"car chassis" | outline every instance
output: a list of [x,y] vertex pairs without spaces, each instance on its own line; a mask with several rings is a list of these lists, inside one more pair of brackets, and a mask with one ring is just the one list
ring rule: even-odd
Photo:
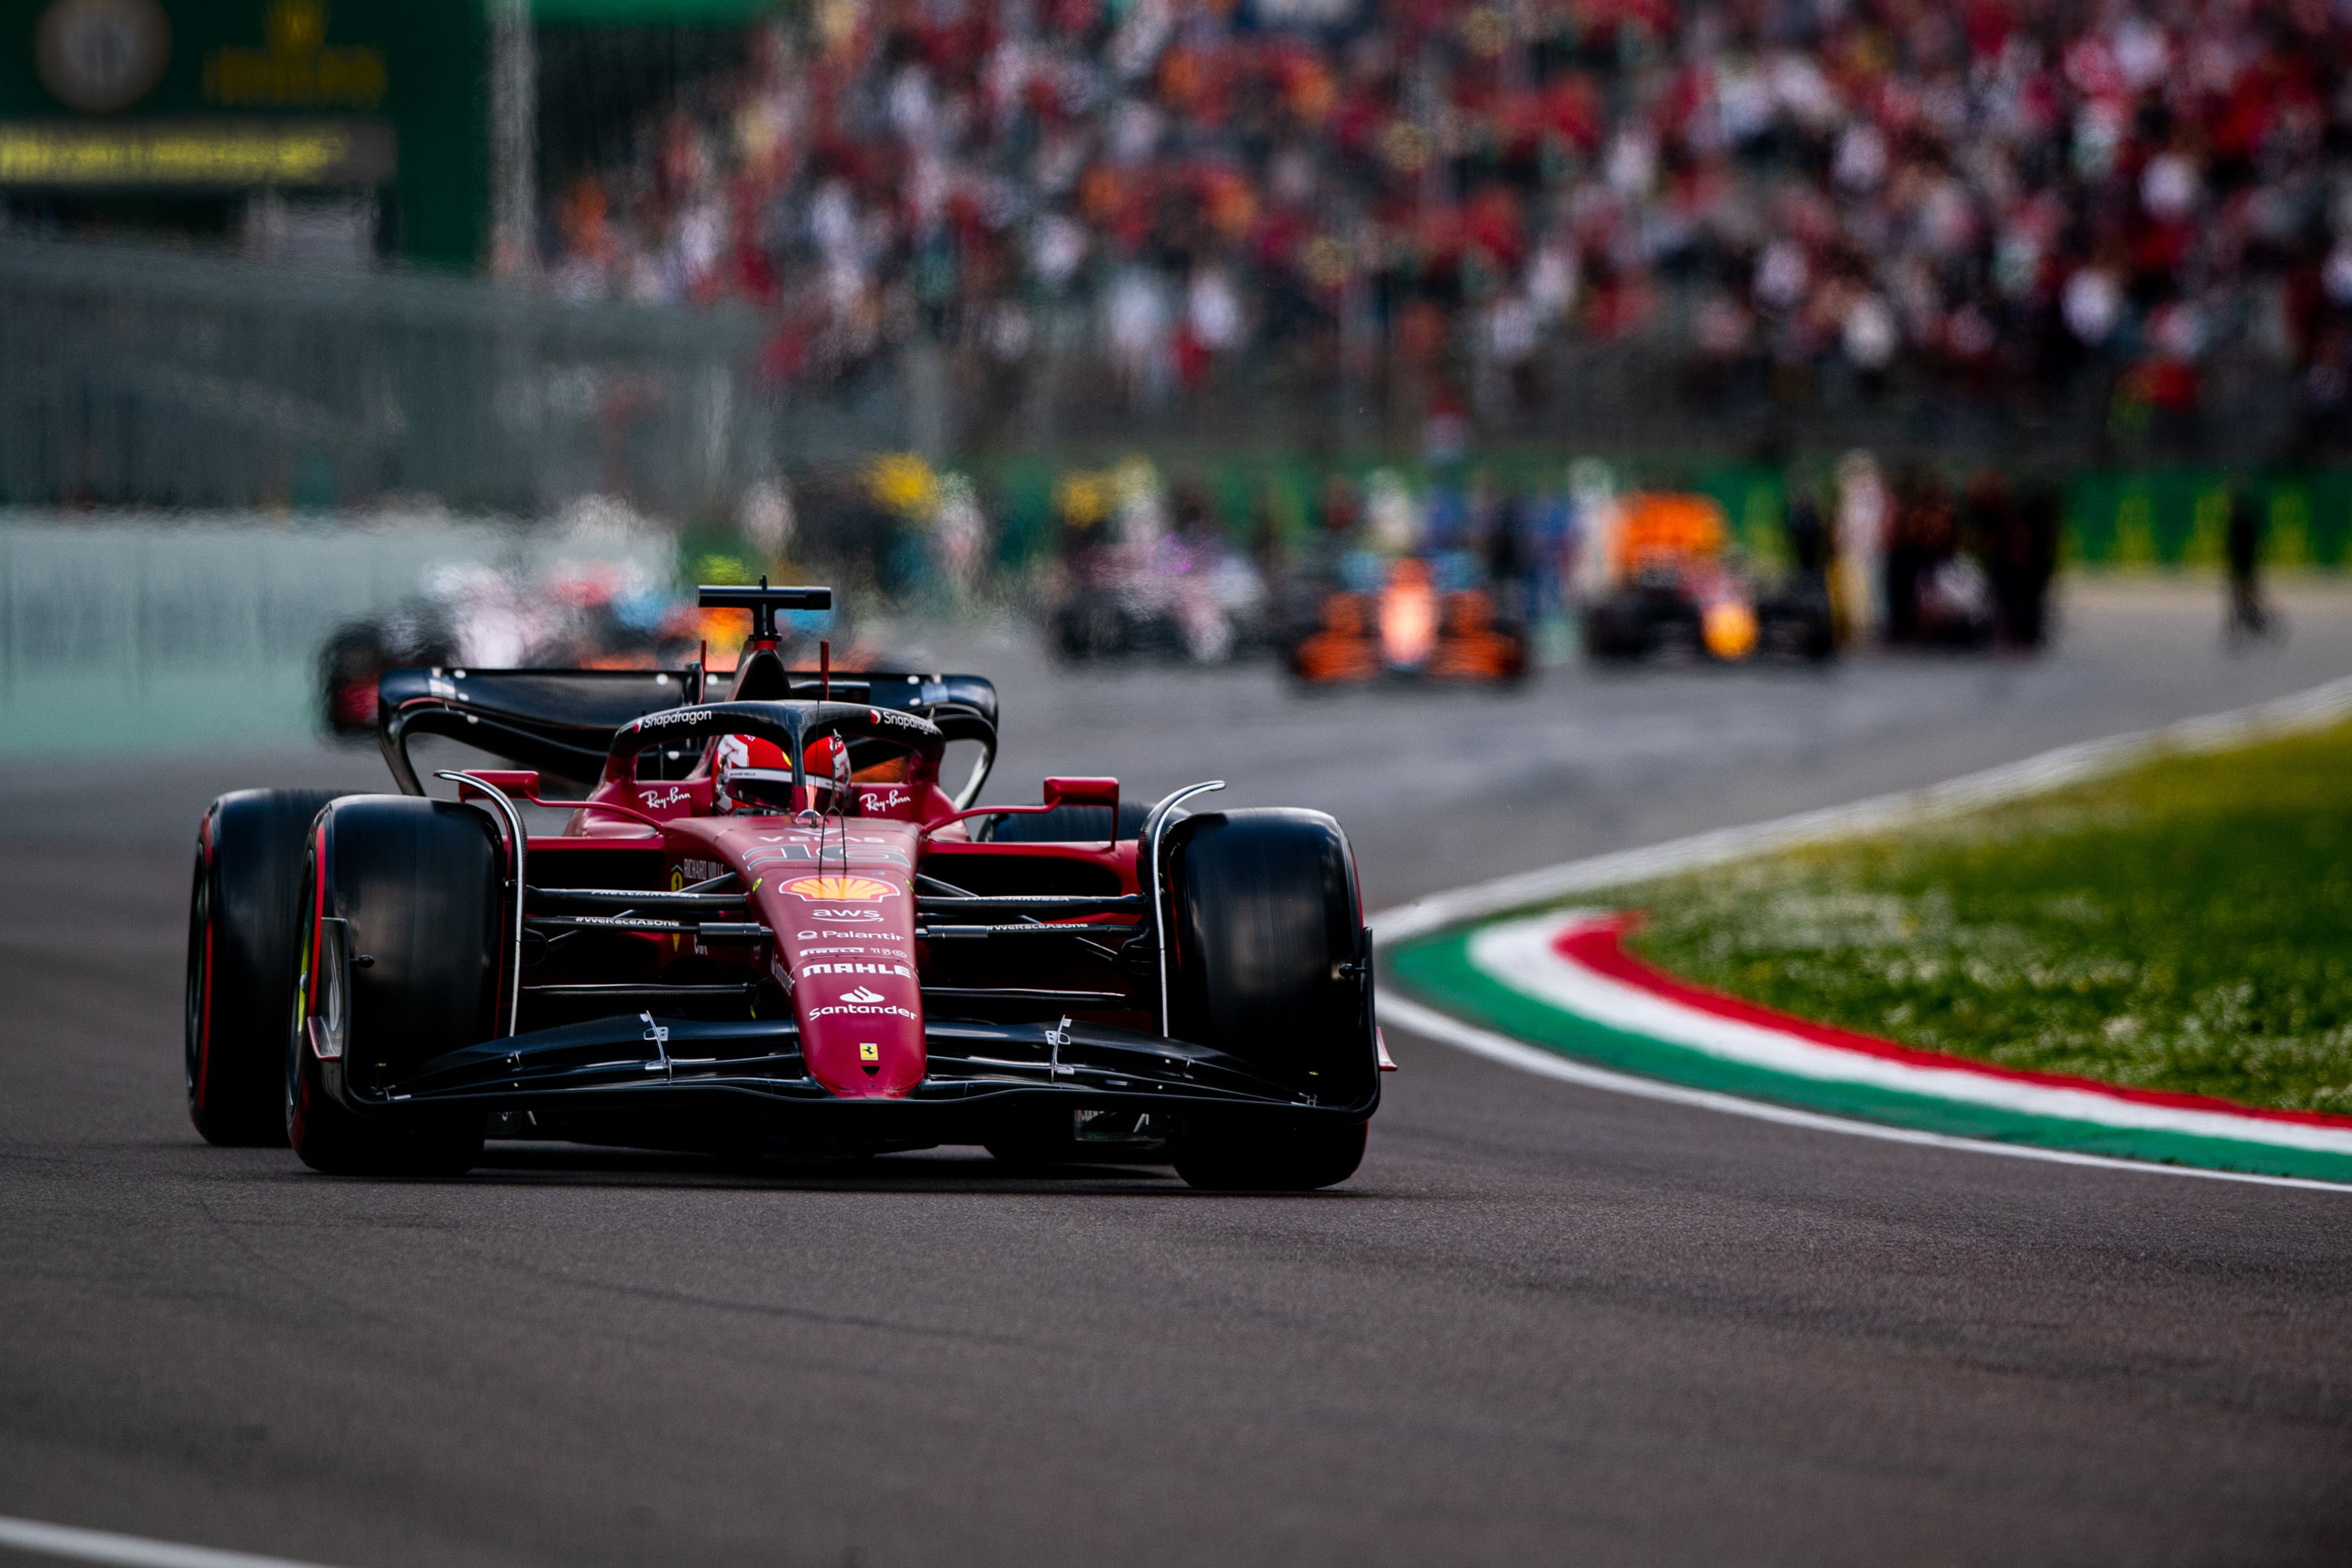
[[[329,800],[305,828],[290,968],[295,1025],[283,1051],[286,1122],[303,1158],[327,1169],[463,1168],[487,1134],[772,1157],[835,1157],[967,1143],[1037,1167],[1108,1158],[1171,1160],[1195,1186],[1321,1186],[1353,1171],[1389,1061],[1374,1019],[1370,945],[1345,834],[1319,812],[1188,810],[1217,780],[1174,790],[1135,821],[1113,779],[1049,779],[1040,806],[974,806],[995,756],[996,693],[979,676],[786,670],[776,648],[774,612],[826,605],[827,590],[704,589],[702,603],[751,610],[755,622],[725,701],[704,701],[704,672],[392,670],[380,681],[379,742],[402,794]],[[213,930],[200,913],[191,925],[190,1093],[201,1127],[203,1080],[241,1047],[214,1000]],[[729,737],[769,742],[790,761],[790,795],[767,807],[730,800],[714,754]],[[523,767],[436,770],[457,800],[428,798],[409,746],[426,734],[457,740]],[[236,906],[218,859],[226,796],[200,835],[198,893]],[[979,763],[951,797],[938,779],[949,742],[978,742]],[[561,831],[532,833],[526,810],[568,809]],[[593,776],[584,796],[543,794],[543,781]],[[831,788],[805,764],[822,750],[832,757]]]

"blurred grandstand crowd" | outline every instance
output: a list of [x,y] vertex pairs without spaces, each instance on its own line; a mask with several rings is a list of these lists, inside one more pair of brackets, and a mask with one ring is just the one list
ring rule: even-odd
[[543,246],[550,286],[574,298],[751,298],[765,314],[764,370],[779,382],[838,376],[917,334],[1004,367],[1024,361],[1057,321],[1075,321],[1146,407],[1243,356],[1287,356],[1312,374],[1422,367],[1438,413],[1474,372],[1517,385],[1548,340],[1663,331],[1665,301],[1706,381],[1764,385],[1788,367],[1838,365],[1864,389],[1895,369],[1981,396],[2031,399],[2090,364],[2122,372],[2123,398],[2155,423],[2197,405],[2201,364],[2221,350],[2295,371],[2313,410],[2343,405],[2352,359],[2352,12],[2344,1],[1756,0],[1684,5],[1666,0],[824,0],[756,31],[741,68],[698,81],[640,126],[635,156],[551,193]]

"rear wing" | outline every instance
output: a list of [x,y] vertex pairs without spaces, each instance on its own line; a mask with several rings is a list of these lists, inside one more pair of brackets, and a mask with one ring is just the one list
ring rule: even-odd
[[[378,680],[378,740],[389,768],[404,793],[425,794],[406,747],[415,735],[441,736],[584,789],[601,774],[617,730],[648,714],[703,701],[705,675],[697,668],[679,671],[411,668],[388,670]],[[969,780],[952,795],[960,810],[975,800],[995,759],[998,700],[992,683],[978,675],[871,672],[788,671],[791,699],[814,701],[829,690],[830,700],[913,713],[936,724],[948,739],[979,742],[982,755]],[[666,762],[690,767],[699,744],[663,755]]]

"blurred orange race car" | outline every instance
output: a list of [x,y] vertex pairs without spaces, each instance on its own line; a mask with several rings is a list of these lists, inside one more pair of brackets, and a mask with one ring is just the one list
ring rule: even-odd
[[1835,649],[1826,584],[1801,574],[1769,592],[1759,592],[1752,578],[1726,557],[1728,536],[1721,507],[1707,496],[1649,492],[1626,497],[1606,543],[1610,588],[1588,604],[1583,618],[1586,652],[1592,660],[1630,662],[1653,656],[1738,662],[1762,654],[1824,661]]
[[1516,681],[1527,673],[1526,640],[1520,629],[1500,612],[1494,594],[1484,587],[1440,590],[1426,561],[1408,557],[1391,563],[1378,591],[1335,591],[1324,596],[1318,606],[1315,627],[1292,643],[1287,659],[1295,674],[1310,685],[1365,681],[1387,675],[1498,683]]

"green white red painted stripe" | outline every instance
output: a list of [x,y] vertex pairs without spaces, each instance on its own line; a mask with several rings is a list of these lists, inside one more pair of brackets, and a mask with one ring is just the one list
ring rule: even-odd
[[1742,1102],[1799,1113],[1771,1118],[1906,1130],[1916,1141],[1990,1143],[2009,1152],[2129,1161],[2336,1184],[2352,1182],[2352,1118],[2243,1107],[2208,1098],[2148,1092],[1978,1063],[1800,1019],[1684,983],[1633,958],[1619,944],[1627,918],[1608,911],[1554,912],[1455,929],[1388,946],[1390,979],[1408,995],[1383,1013],[1396,1022],[1501,1056],[1497,1044],[1532,1045],[1596,1069],[1601,1079],[1630,1073],[1727,1109]]
[[2063,786],[2164,753],[2214,751],[2335,724],[2352,712],[2352,676],[2269,702],[2139,733],[2085,742],[1922,789],[1538,869],[1423,898],[1369,918],[1391,977],[1381,1002],[1383,1019],[1544,1076],[1774,1122],[1857,1135],[2089,1165],[2111,1164],[2298,1186],[2352,1184],[2352,1120],[2272,1112],[1995,1069],[1821,1027],[1689,988],[1622,955],[1613,922],[1588,911],[1495,922],[1495,917],[1590,893],[1862,832],[1894,830]]

